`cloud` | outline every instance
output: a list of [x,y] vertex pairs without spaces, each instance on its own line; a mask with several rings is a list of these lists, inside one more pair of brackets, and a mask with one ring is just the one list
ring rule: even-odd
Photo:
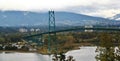
[[[96,16],[103,17],[108,18],[106,17],[111,17],[117,14],[120,14],[120,10],[119,6],[120,8],[119,2],[120,4],[120,0],[114,0],[114,2],[109,0],[106,1],[106,0],[105,1],[107,2],[105,3],[106,2],[101,3],[97,3],[96,1],[96,3],[94,2],[93,4],[85,6],[81,6],[71,7],[68,8],[68,11],[71,10],[71,12],[74,11],[78,13],[80,13],[92,16]],[[101,1],[102,1],[103,0],[101,0]],[[67,9],[66,8],[66,10],[67,10]]]
[[46,11],[50,10],[61,11],[67,11],[71,12],[80,13],[88,15],[96,16],[109,17],[114,15],[115,14],[119,13],[120,8],[118,7],[120,7],[119,2],[120,4],[120,0],[113,0],[115,1],[111,0],[99,0],[101,1],[95,0],[0,0],[0,10],[13,10],[28,11]]
[[[43,10],[48,9],[46,10],[53,9],[60,9],[65,8],[71,6],[83,5],[87,5],[85,4],[81,4],[81,2],[80,0],[74,0],[76,1],[70,0],[0,0],[0,9],[5,10]],[[84,2],[84,0],[82,2],[84,3],[88,3],[86,1]]]
[[95,12],[91,12],[87,13],[87,15],[96,16],[108,18],[108,17],[112,17],[119,13],[120,15],[120,9],[107,9],[105,10],[99,10]]

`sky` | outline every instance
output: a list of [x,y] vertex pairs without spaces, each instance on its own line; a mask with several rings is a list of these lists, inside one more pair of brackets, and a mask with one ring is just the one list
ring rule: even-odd
[[115,15],[120,13],[120,0],[0,0],[0,10],[3,11],[11,10],[24,11],[28,11],[39,12],[43,12],[51,10],[58,11],[64,11],[76,13],[88,15],[93,16],[103,17],[106,18],[111,17]]

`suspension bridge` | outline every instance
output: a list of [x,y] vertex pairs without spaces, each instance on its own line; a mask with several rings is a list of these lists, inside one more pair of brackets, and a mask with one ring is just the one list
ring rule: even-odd
[[[56,37],[56,33],[63,32],[73,31],[80,30],[84,30],[82,31],[87,30],[100,31],[120,31],[120,28],[116,27],[77,27],[66,29],[60,30],[56,30],[55,17],[55,12],[53,11],[49,11],[49,22],[48,20],[49,30],[48,28],[49,31],[48,32],[44,32],[37,34],[26,36],[23,37],[23,39],[31,38],[34,37],[38,37],[38,35],[42,42],[42,35],[48,34],[48,53],[50,53],[51,49],[50,44],[51,46],[50,42],[51,44],[51,40],[55,41],[55,43],[57,43],[56,38],[53,40],[52,37]],[[56,48],[56,50],[57,50],[57,49]]]

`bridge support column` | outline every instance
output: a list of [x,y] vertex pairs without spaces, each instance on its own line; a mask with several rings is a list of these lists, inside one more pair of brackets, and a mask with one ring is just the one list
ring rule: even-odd
[[[51,46],[51,44],[57,45],[55,44],[56,42],[56,33],[51,34],[49,33],[56,30],[55,20],[55,16],[54,11],[49,11],[49,24],[48,22],[49,26],[49,30],[48,43],[48,53],[51,53],[51,47],[52,48],[55,48],[57,50],[55,47],[52,46],[52,47]],[[54,44],[54,42],[55,42],[55,43]]]

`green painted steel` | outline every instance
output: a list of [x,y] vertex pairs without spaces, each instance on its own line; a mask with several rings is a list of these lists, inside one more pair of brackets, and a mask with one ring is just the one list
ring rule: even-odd
[[[100,31],[105,31],[103,32],[107,31],[105,32],[112,31],[120,31],[120,28],[108,27],[96,27],[90,28],[78,27],[80,28],[76,27],[78,28],[73,28],[60,30],[53,31],[49,32],[45,32],[33,35],[28,36],[24,36],[23,38],[27,38],[39,36],[39,35],[50,34],[62,32],[74,31],[77,30],[83,30],[84,33],[84,30],[95,30],[97,31],[95,32]],[[81,31],[81,32],[82,32],[83,31]],[[93,31],[93,32],[94,32],[95,31]]]
[[[50,43],[54,41],[55,43],[56,41],[56,32],[53,31],[56,31],[55,18],[55,16],[54,11],[49,11],[49,24],[48,22],[49,26],[49,31],[48,35],[49,33],[48,39],[48,53],[51,53],[52,48],[51,50],[51,44],[52,44],[56,45],[54,43]],[[52,34],[49,32],[51,32],[55,32]],[[55,38],[52,38],[53,37]]]

